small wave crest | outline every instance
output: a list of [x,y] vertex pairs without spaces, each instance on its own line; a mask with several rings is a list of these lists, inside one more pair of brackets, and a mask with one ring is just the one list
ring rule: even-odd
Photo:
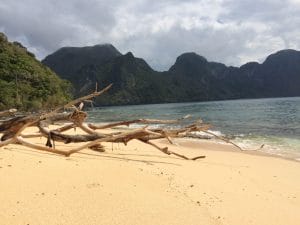
[[[219,130],[208,130],[208,132],[199,131],[191,132],[188,136],[189,138],[200,139],[212,139],[219,143],[225,143],[224,141],[215,137],[216,136],[223,138],[228,139],[239,146],[244,150],[249,150],[249,151],[257,149],[262,145],[264,145],[264,147],[258,150],[268,154],[275,155],[288,158],[292,158],[300,162],[300,140],[295,138],[274,136],[245,134],[241,133],[237,134],[226,134]],[[180,128],[181,126],[177,124],[150,124],[147,128],[154,129],[161,128],[170,129],[175,128]],[[145,124],[130,124],[129,128],[137,129],[145,126]]]
[[215,136],[221,137],[225,137],[225,136],[221,131],[215,130],[207,130],[207,132],[203,131],[196,131],[189,133],[192,134],[188,137],[194,138],[192,137],[196,138],[205,139],[210,139],[215,138]]
[[251,136],[238,137],[234,137],[233,141],[244,149],[252,149],[263,144],[264,144],[264,146],[260,151],[264,152],[268,154],[284,157],[296,159],[300,159],[300,140],[292,138],[283,137],[269,136],[253,136],[249,135]]

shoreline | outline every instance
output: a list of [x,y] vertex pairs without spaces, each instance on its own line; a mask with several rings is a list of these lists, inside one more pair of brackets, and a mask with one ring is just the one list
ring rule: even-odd
[[[260,156],[266,157],[277,158],[286,160],[300,163],[300,160],[299,160],[295,158],[282,155],[273,154],[271,153],[265,152],[261,150],[241,150],[228,143],[224,142],[214,139],[202,139],[188,138],[184,138],[176,141],[178,141],[185,144],[181,145],[184,147],[198,148],[196,147],[202,144],[200,142],[213,145],[215,147],[210,148],[211,151],[222,151],[237,152],[243,154],[255,155]],[[225,146],[222,148],[217,148],[218,145]],[[163,143],[168,143],[164,140],[160,141]]]
[[[175,141],[183,143],[188,143],[190,142],[190,144],[186,146],[184,144],[183,147],[192,147],[196,148],[196,146],[193,146],[191,143],[195,143],[195,145],[198,145],[202,143],[206,143],[210,144],[215,145],[215,148],[212,148],[212,150],[220,151],[224,151],[239,152],[245,154],[255,155],[268,157],[272,157],[279,158],[296,162],[300,162],[300,157],[298,160],[298,157],[290,155],[281,155],[274,153],[266,152],[262,147],[262,150],[256,150],[255,151],[255,147],[257,148],[257,146],[253,146],[254,148],[253,147],[254,150],[250,149],[241,150],[229,143],[224,142],[226,141],[219,140],[215,138],[208,139],[206,138],[197,138],[188,137],[184,138],[178,139]],[[113,128],[113,130],[132,130],[136,128],[131,127],[120,127],[118,128]],[[226,149],[226,147],[221,149],[221,150],[216,147],[218,145],[228,146]],[[165,140],[161,140],[158,142],[165,144],[169,143]],[[232,141],[239,145],[239,143],[237,143],[233,140],[230,141]]]
[[[294,225],[296,221],[300,221],[299,211],[300,207],[300,163],[282,158],[250,154],[237,150],[231,145],[215,143],[205,140],[196,142],[185,140],[174,140],[179,145],[171,145],[165,142],[157,141],[155,143],[168,147],[173,151],[192,157],[205,154],[206,158],[195,161],[190,161],[164,154],[152,147],[136,140],[129,142],[127,146],[120,144],[104,143],[106,151],[102,153],[89,150],[84,150],[69,157],[58,156],[47,152],[37,151],[18,145],[9,145],[0,149],[0,200],[0,224],[52,224],[129,224],[134,225],[143,224],[148,225],[156,224],[160,225],[169,224],[179,225],[188,224],[225,225],[255,224],[266,225]],[[46,142],[46,138],[34,138],[34,142],[43,146]],[[57,142],[57,148],[69,149],[79,144],[72,144],[65,146]],[[69,133],[75,134],[71,129]],[[76,133],[81,132],[76,128]]]
[[[236,140],[229,137],[233,137],[234,135],[230,134],[228,139],[243,148],[244,150],[242,151],[237,148],[235,150],[240,151],[247,154],[256,154],[266,156],[284,158],[282,159],[290,160],[298,162],[300,162],[300,150],[299,148],[299,153],[292,152],[295,150],[289,149],[284,149],[282,148],[272,152],[272,149],[277,148],[275,147],[279,146],[274,143],[268,143],[268,144],[262,141],[255,143],[255,141],[251,139],[243,138],[236,136],[241,140]],[[227,145],[228,144],[224,141],[220,140],[213,137],[211,138],[205,138],[209,136],[210,135],[204,134],[204,138],[197,138],[189,137],[180,139],[183,140],[190,140],[193,142],[198,142],[207,141],[223,145]],[[131,130],[139,128],[144,126],[139,125],[137,126],[133,126],[127,127],[125,126],[113,128],[112,129],[117,131],[120,130]],[[226,136],[222,131],[218,130],[213,130],[209,132],[216,133],[218,136],[222,136],[226,137]],[[247,143],[245,147],[243,141],[249,141],[252,143]],[[265,146],[261,149],[257,149],[263,144]],[[96,123],[102,125],[107,124],[108,123]]]

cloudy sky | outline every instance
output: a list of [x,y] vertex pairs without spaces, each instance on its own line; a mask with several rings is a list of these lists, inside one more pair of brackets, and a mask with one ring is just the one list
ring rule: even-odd
[[209,60],[222,62],[228,65],[238,66],[248,61],[263,61],[267,55],[279,50],[287,48],[300,49],[300,0],[156,0],[7,0],[0,0],[0,31],[5,33],[11,41],[20,41],[40,59],[64,46],[84,46],[105,43],[111,43],[123,53],[130,51],[137,57],[142,57],[154,68],[158,70],[164,70],[174,63],[176,57],[184,52],[192,51],[204,56]]

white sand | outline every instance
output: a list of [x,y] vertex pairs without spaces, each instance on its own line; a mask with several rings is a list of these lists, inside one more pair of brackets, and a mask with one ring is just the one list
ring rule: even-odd
[[[213,143],[209,141],[202,141],[198,143],[178,140],[179,146],[170,146],[171,150],[183,153],[189,156],[206,155],[206,158],[195,161],[187,161],[163,154],[151,147],[136,141],[131,141],[126,147],[121,144],[110,144],[106,144],[106,153],[101,153],[85,150],[68,158],[32,150],[18,145],[11,145],[0,148],[0,224],[6,225],[15,224],[47,224],[51,225],[84,224],[125,224],[131,225],[202,224],[206,225],[215,224],[242,225],[252,224],[261,225],[295,225],[300,224],[300,163],[279,158],[242,153],[230,146]],[[36,138],[35,141],[45,145],[45,139]],[[63,146],[57,142],[57,147]]]

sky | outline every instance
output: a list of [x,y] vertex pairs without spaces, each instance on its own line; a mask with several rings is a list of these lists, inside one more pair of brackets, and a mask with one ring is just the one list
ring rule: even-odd
[[195,52],[211,61],[223,62],[227,65],[238,66],[250,61],[257,61],[261,62],[270,54],[282,49],[292,48],[293,49],[300,50],[300,0],[149,0],[0,0],[0,32],[4,32],[8,37],[10,41],[19,41],[40,59],[65,46],[87,46],[106,43],[111,43],[123,54],[130,51],[137,57],[143,58],[156,70],[167,70],[175,61],[178,56],[185,52]]

